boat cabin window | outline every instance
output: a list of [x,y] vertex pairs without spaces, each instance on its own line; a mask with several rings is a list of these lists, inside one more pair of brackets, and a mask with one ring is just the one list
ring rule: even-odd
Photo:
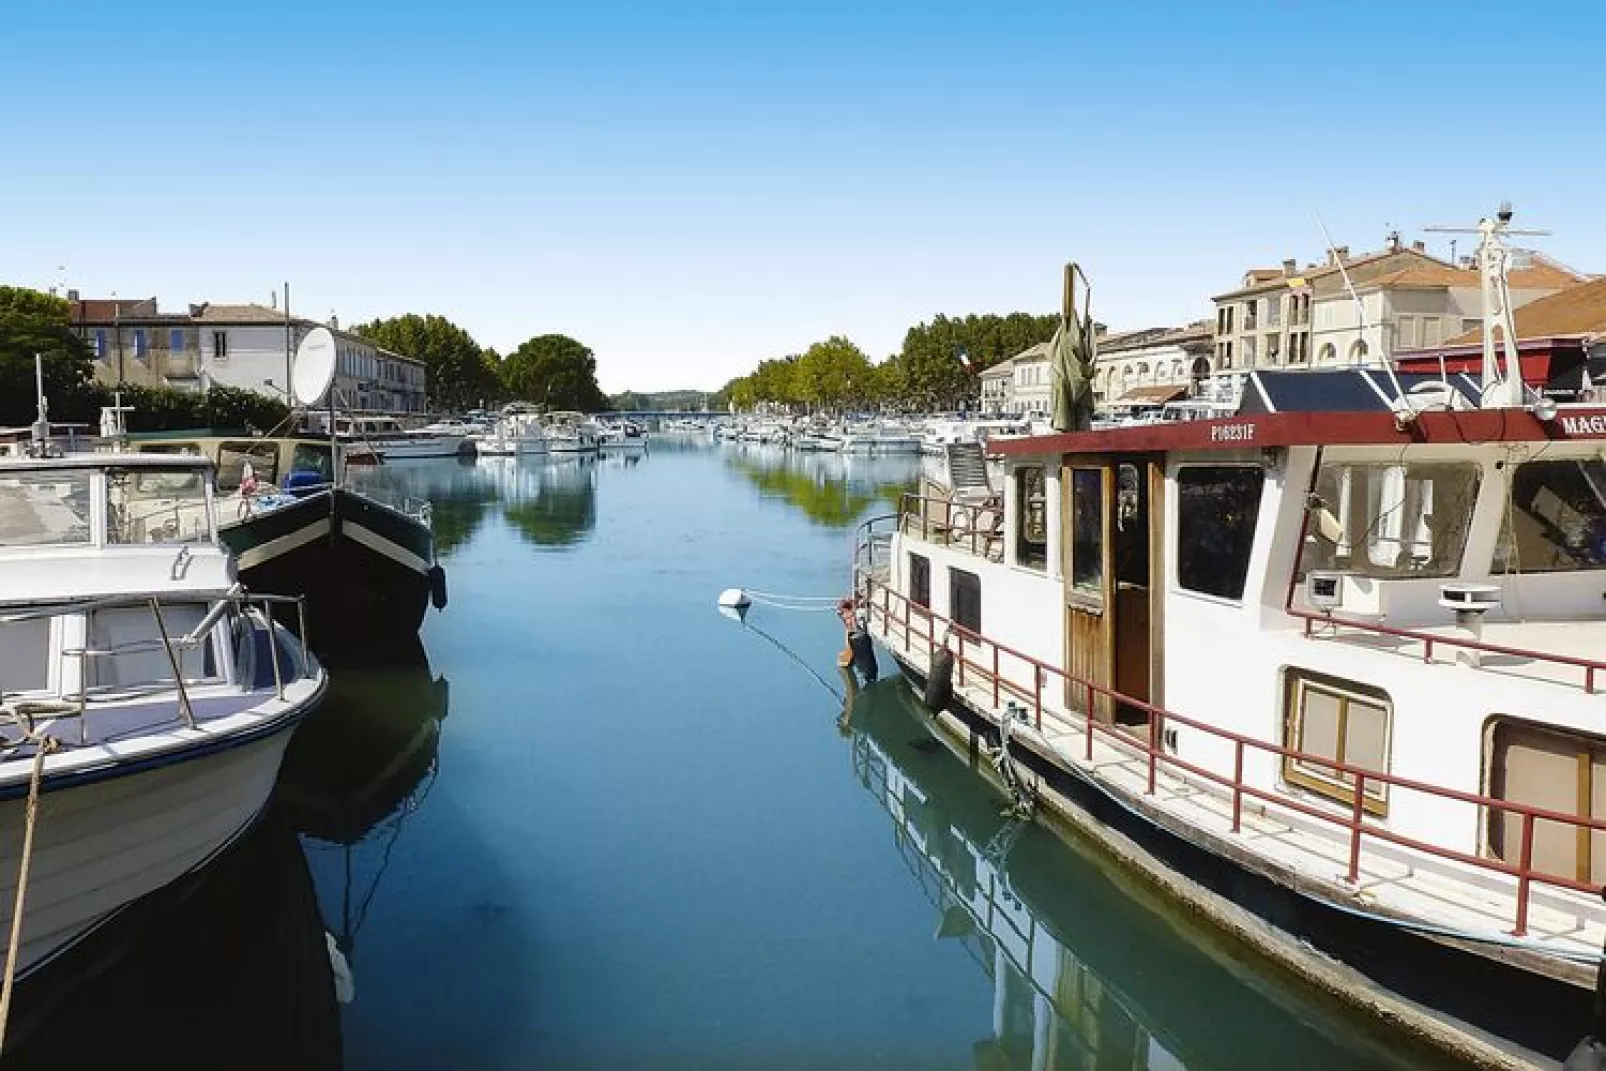
[[[1490,737],[1489,794],[1496,798],[1569,815],[1606,819],[1606,739],[1499,717],[1494,720]],[[1606,882],[1606,831],[1592,831],[1567,823],[1534,819],[1531,864],[1537,871],[1599,885]],[[1488,855],[1517,864],[1522,856],[1523,815],[1489,808]]]
[[1071,561],[1068,573],[1071,579],[1071,593],[1081,601],[1102,602],[1104,575],[1103,549],[1104,527],[1103,469],[1072,469],[1070,504],[1071,515],[1070,538]]
[[194,646],[181,648],[175,642],[200,624],[206,612],[204,604],[161,606],[161,628],[149,606],[114,607],[94,611],[90,616],[90,646],[97,654],[89,659],[90,687],[123,688],[173,683],[172,662],[160,636],[164,628],[187,681],[211,678],[218,675],[209,639]]
[[59,470],[34,472],[20,471],[0,474],[0,544],[8,546],[31,546],[88,544],[92,537],[90,518],[90,471]]
[[1606,463],[1593,459],[1532,461],[1517,466],[1511,476],[1511,509],[1495,551],[1492,569],[1496,573],[1569,571],[1606,568]]
[[12,693],[40,691],[48,687],[51,619],[42,618],[0,623],[0,695]]
[[262,486],[276,485],[278,481],[277,465],[278,459],[278,449],[276,443],[231,441],[221,444],[218,450],[216,484],[218,491],[228,493],[238,490],[243,478],[244,464],[250,463],[254,480]]
[[[1354,776],[1334,769],[1328,762],[1341,763],[1384,773],[1388,772],[1392,705],[1387,693],[1370,686],[1300,670],[1287,671],[1284,744],[1288,749],[1301,753],[1302,757],[1284,756],[1283,768],[1284,780],[1343,802],[1354,801]],[[1363,789],[1363,808],[1378,814],[1386,812],[1387,784],[1367,781]]]
[[211,539],[204,473],[197,469],[142,469],[107,469],[107,543],[173,543],[207,541]]
[[1022,566],[1040,571],[1046,570],[1048,547],[1046,512],[1046,488],[1045,469],[1040,464],[1018,468],[1015,473],[1017,508],[1015,519],[1016,562]]
[[1258,466],[1245,465],[1231,466],[1185,466],[1177,472],[1178,517],[1177,556],[1178,583],[1181,589],[1226,599],[1237,600],[1243,597],[1253,545],[1264,480],[1263,470]]
[[305,443],[297,443],[293,450],[290,467],[290,473],[308,473],[316,475],[321,483],[331,483],[334,479],[334,468],[331,449],[327,446]]
[[929,559],[921,555],[909,553],[909,600],[916,605],[930,608],[930,566]]
[[1301,570],[1337,570],[1372,577],[1446,577],[1458,574],[1479,486],[1479,467],[1465,463],[1395,463],[1323,464],[1316,482],[1316,498],[1301,559]]
[[953,622],[972,633],[980,635],[981,629],[981,584],[978,576],[971,572],[950,568],[950,615]]

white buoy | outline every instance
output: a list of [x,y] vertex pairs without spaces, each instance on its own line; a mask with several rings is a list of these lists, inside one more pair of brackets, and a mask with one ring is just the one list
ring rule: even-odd
[[718,606],[722,609],[746,610],[751,604],[751,600],[747,593],[741,588],[729,588],[721,592],[718,598]]

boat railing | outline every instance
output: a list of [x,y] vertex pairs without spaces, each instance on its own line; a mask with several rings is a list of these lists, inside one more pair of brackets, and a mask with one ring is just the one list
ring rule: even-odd
[[863,575],[873,577],[883,582],[889,579],[890,571],[892,537],[899,521],[900,514],[890,513],[872,517],[860,523],[855,532],[853,568],[855,576]]
[[996,562],[1003,561],[1003,505],[1001,496],[995,494],[982,499],[970,500],[906,493],[900,499],[900,533],[923,541],[963,551]]
[[[1095,741],[1101,739],[1146,765],[1144,795],[1155,795],[1159,773],[1169,769],[1185,774],[1231,798],[1231,833],[1242,834],[1245,800],[1291,811],[1342,831],[1348,842],[1344,881],[1352,887],[1359,886],[1363,853],[1373,843],[1382,842],[1515,881],[1512,936],[1525,937],[1534,883],[1597,896],[1599,884],[1538,868],[1534,863],[1535,833],[1540,822],[1572,827],[1575,831],[1606,832],[1606,819],[1581,816],[1423,782],[1309,753],[1181,715],[1096,683],[972,631],[916,603],[873,576],[862,576],[854,589],[861,593],[860,612],[887,637],[898,636],[905,650],[923,648],[927,658],[943,647],[953,652],[956,693],[973,686],[990,693],[992,710],[1002,717],[1006,697],[1024,703],[1039,734],[1046,720],[1082,730],[1085,762],[1093,763]],[[1381,786],[1478,807],[1481,821],[1508,815],[1520,823],[1516,862],[1457,850],[1405,835],[1367,818],[1369,801]],[[1254,784],[1245,779],[1246,759],[1255,753],[1329,772],[1348,794],[1348,803],[1328,806]],[[1231,746],[1234,767],[1230,773],[1181,758],[1167,749],[1167,730],[1181,725]],[[1148,724],[1138,731],[1099,718],[1118,707],[1143,713]],[[1053,681],[1065,691],[1064,710],[1045,700],[1045,690]]]
[[[33,717],[76,716],[79,720],[80,745],[87,742],[87,714],[99,698],[89,685],[91,662],[162,651],[172,674],[171,686],[177,693],[180,720],[187,729],[197,725],[188,689],[195,679],[185,677],[182,654],[210,642],[211,632],[229,606],[245,611],[257,608],[266,633],[277,699],[284,700],[285,676],[279,653],[280,641],[272,607],[284,605],[294,606],[302,641],[296,649],[296,679],[309,679],[316,672],[306,642],[307,631],[304,598],[236,590],[216,600],[212,609],[187,634],[175,635],[169,631],[159,595],[127,594],[84,600],[0,614],[0,625],[92,613],[103,609],[148,608],[157,631],[155,638],[138,639],[101,647],[80,646],[62,648],[61,658],[78,660],[78,690],[53,698],[5,691],[0,683],[0,715],[24,724],[31,731]],[[135,692],[165,689],[170,683],[164,680],[131,689]],[[116,698],[125,699],[131,690],[120,687]]]
[[1425,662],[1434,662],[1435,651],[1441,648],[1516,658],[1581,671],[1581,686],[1587,694],[1596,694],[1598,673],[1606,670],[1606,662],[1553,652],[1547,652],[1492,643],[1470,637],[1439,635],[1418,630],[1393,626],[1378,622],[1345,617],[1290,605],[1285,608],[1289,615],[1302,621],[1304,634],[1311,639],[1337,638],[1340,630],[1345,629],[1419,642],[1422,646],[1421,658]]

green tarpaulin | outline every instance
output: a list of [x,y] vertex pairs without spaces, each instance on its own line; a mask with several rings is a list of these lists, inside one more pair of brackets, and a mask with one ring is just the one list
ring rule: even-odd
[[[1094,405],[1092,381],[1095,358],[1095,337],[1090,307],[1090,287],[1075,261],[1066,265],[1060,323],[1050,344],[1050,366],[1052,370],[1052,427],[1058,431],[1090,430]],[[1078,276],[1083,290],[1083,316],[1077,315],[1075,290]]]

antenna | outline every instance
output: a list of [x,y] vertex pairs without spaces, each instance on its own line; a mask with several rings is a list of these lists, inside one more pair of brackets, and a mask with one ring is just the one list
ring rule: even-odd
[[[1477,252],[1483,302],[1482,365],[1482,402],[1485,407],[1523,407],[1525,400],[1508,280],[1512,252],[1502,239],[1510,235],[1548,236],[1548,230],[1525,230],[1509,227],[1514,212],[1509,201],[1502,201],[1493,219],[1485,217],[1473,228],[1431,224],[1423,229],[1433,232],[1457,234],[1476,234],[1480,236]],[[1496,351],[1494,331],[1497,326],[1500,331],[1505,360],[1503,371]]]
[[[1313,213],[1324,236],[1330,253],[1338,267],[1344,283],[1355,305],[1361,329],[1362,341],[1371,329],[1362,300],[1356,291],[1343,261],[1319,212],[1313,209]],[[1392,357],[1385,351],[1383,333],[1379,332],[1379,351],[1383,366],[1396,393],[1396,404],[1402,405],[1412,419],[1415,415],[1415,409],[1411,405],[1396,375]]]

